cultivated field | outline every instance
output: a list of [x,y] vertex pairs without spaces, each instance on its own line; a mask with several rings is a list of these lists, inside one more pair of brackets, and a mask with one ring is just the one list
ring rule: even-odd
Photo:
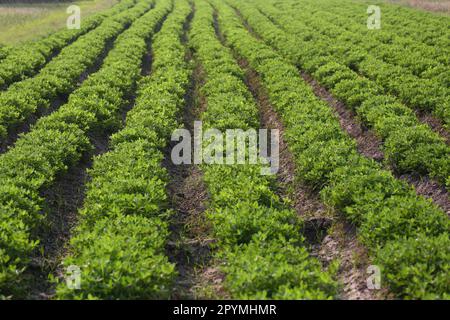
[[49,0],[37,1],[31,0],[23,2],[15,2],[15,0],[7,1],[4,3],[0,0],[0,44],[5,45],[15,45],[46,36],[66,26],[67,10],[68,6],[73,4],[77,5],[81,8],[83,17],[87,17],[98,12],[105,10],[117,3],[119,0],[88,0],[71,2],[63,1],[53,1]]
[[[450,196],[450,16],[392,3],[349,0],[100,0],[81,6],[80,29],[55,28],[0,48],[0,299],[450,299]],[[42,21],[38,16],[31,22],[6,22],[10,39]],[[65,9],[52,17],[59,27],[66,24]],[[86,5],[90,14],[82,16]]]

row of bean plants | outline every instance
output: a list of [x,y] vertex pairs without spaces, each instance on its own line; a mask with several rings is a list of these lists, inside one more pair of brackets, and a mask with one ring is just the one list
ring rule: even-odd
[[126,126],[111,138],[110,151],[96,158],[93,167],[89,172],[92,179],[87,188],[87,195],[84,207],[80,213],[81,221],[70,243],[71,253],[63,262],[67,266],[75,264],[81,267],[81,290],[71,290],[62,282],[58,287],[57,294],[58,298],[84,299],[89,298],[116,299],[166,299],[170,297],[173,281],[177,274],[174,263],[169,262],[164,252],[169,232],[168,226],[171,214],[166,193],[168,174],[161,164],[172,131],[180,127],[180,111],[184,105],[184,98],[189,82],[192,67],[185,59],[185,48],[182,43],[183,25],[192,9],[187,0],[177,0],[173,10],[154,39],[152,46],[154,60],[151,74],[140,81],[138,87],[138,97],[133,108],[127,115]]
[[[289,208],[274,192],[275,178],[271,175],[261,175],[261,164],[235,164],[231,165],[205,164],[202,168],[206,185],[210,196],[209,207],[206,214],[212,225],[212,232],[217,240],[216,249],[216,257],[222,262],[221,269],[225,276],[224,286],[231,297],[242,299],[325,299],[335,297],[337,286],[330,273],[323,271],[319,262],[308,253],[301,234],[302,222],[294,211]],[[228,129],[238,129],[245,130],[259,127],[258,109],[244,81],[244,76],[229,49],[224,47],[216,36],[213,21],[213,8],[205,1],[196,1],[196,14],[192,22],[191,41],[195,54],[205,73],[205,82],[200,88],[200,93],[207,102],[206,111],[202,114],[203,128],[214,128],[224,132]]]

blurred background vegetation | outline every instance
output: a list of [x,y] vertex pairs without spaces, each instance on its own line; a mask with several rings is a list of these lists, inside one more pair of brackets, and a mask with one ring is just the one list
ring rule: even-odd
[[0,44],[9,45],[14,45],[22,42],[39,38],[64,27],[68,16],[66,10],[69,5],[75,4],[81,7],[81,18],[88,16],[106,9],[116,4],[120,0],[86,0],[78,1],[56,0],[21,0],[17,1],[5,0],[0,0]]
[[450,0],[386,0],[383,2],[393,3],[423,10],[428,11],[446,14],[446,15],[450,14]]

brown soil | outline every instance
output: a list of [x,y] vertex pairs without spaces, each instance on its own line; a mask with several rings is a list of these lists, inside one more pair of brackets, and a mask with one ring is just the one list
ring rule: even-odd
[[171,234],[167,248],[167,252],[170,260],[176,264],[178,273],[179,273],[172,296],[173,299],[192,299],[196,298],[199,281],[203,269],[206,270],[211,258],[211,250],[210,246],[215,240],[209,236],[209,224],[204,215],[208,196],[206,190],[202,177],[202,173],[196,165],[174,165],[170,160],[170,154],[171,148],[168,148],[163,166],[168,170],[170,178],[170,182],[167,189],[171,206],[175,211],[171,225]]
[[340,123],[342,129],[346,131],[350,136],[356,140],[358,149],[360,153],[367,157],[378,161],[382,161],[384,157],[382,150],[382,141],[375,135],[373,131],[365,129],[356,119],[356,114],[352,111],[343,103],[334,98],[330,92],[323,87],[314,79],[309,75],[301,71],[301,76],[307,84],[308,83],[311,87],[315,95],[327,103],[332,108]]
[[254,37],[259,40],[263,41],[263,40],[258,33],[254,31],[254,30],[243,16],[241,12],[236,8],[232,6],[231,6],[234,10],[236,14],[240,19],[242,23],[249,33]]
[[51,299],[55,292],[55,284],[48,281],[48,274],[53,274],[60,277],[63,273],[60,263],[67,252],[67,244],[70,239],[72,229],[77,225],[79,208],[83,205],[85,194],[85,186],[89,179],[87,171],[92,165],[93,156],[99,155],[107,151],[108,139],[106,135],[103,136],[98,135],[90,137],[95,149],[93,153],[85,155],[79,164],[69,169],[67,173],[60,175],[52,186],[43,192],[42,196],[45,200],[45,212],[47,216],[46,223],[38,229],[36,237],[41,239],[40,244],[33,257],[25,278],[29,278],[29,284],[30,288],[27,299]]
[[[303,185],[295,179],[295,165],[294,158],[285,140],[281,137],[280,142],[280,166],[277,177],[281,189],[279,193],[286,195],[289,191],[291,186],[295,183],[295,189],[293,193],[295,194],[293,206],[298,212],[302,212],[302,215],[312,218],[318,218],[332,215],[322,202],[314,191]],[[271,105],[268,97],[259,81],[259,77],[257,73],[249,67],[248,62],[243,59],[239,59],[239,64],[246,73],[246,83],[258,104],[260,111],[260,121],[263,128],[270,129],[278,129],[283,136],[285,130],[281,120]]]
[[369,275],[366,271],[370,263],[366,249],[359,242],[356,235],[355,227],[347,223],[342,219],[338,219],[333,225],[329,233],[323,240],[317,251],[317,257],[326,265],[330,263],[334,260],[338,260],[340,264],[339,275],[343,285],[343,289],[340,295],[340,299],[363,300],[391,299],[392,297],[386,289],[376,290],[369,290],[367,284],[367,279]]
[[[208,196],[203,179],[203,174],[198,166],[193,164],[179,165],[174,165],[170,159],[170,153],[175,142],[166,149],[163,165],[169,172],[170,182],[167,188],[171,206],[175,211],[171,225],[171,235],[167,251],[170,260],[176,263],[179,275],[172,295],[172,299],[191,299],[196,298],[200,275],[206,270],[211,258],[210,245],[215,241],[210,235],[210,226],[204,214],[206,209]],[[191,87],[185,98],[185,109],[183,113],[183,122],[186,128],[193,134],[193,124],[196,118],[196,111],[194,97],[197,80],[200,74],[200,69],[198,65],[193,72]]]
[[397,177],[403,180],[414,186],[416,193],[432,200],[435,205],[439,206],[450,218],[450,200],[448,192],[445,187],[444,187],[434,180],[428,177],[421,177],[416,175],[410,174],[405,174]]

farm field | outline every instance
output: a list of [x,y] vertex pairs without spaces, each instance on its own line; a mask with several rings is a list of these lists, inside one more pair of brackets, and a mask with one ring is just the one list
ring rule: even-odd
[[[393,300],[450,300],[450,58],[450,18],[445,10],[427,11],[427,5],[400,5],[391,1],[323,0],[98,0],[91,3],[57,3],[58,8],[81,4],[80,29],[54,27],[0,48],[0,299],[58,300],[63,299],[170,299]],[[49,19],[50,14],[21,25],[6,21],[9,37]],[[63,27],[68,15],[63,12],[51,17]]]
[[15,45],[46,36],[51,33],[66,26],[65,25],[67,15],[66,10],[69,4],[73,4],[78,5],[81,9],[85,18],[98,12],[105,10],[117,3],[119,0],[90,0],[70,2],[46,1],[36,2],[32,1],[18,2],[12,1],[0,2],[0,45]]

